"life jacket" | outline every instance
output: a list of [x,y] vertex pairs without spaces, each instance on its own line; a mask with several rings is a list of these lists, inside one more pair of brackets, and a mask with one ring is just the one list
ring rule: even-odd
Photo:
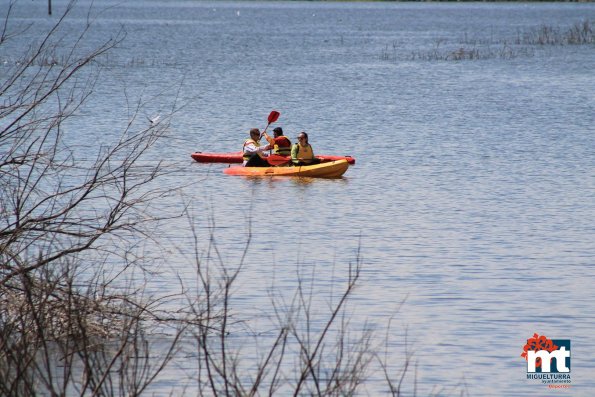
[[[313,160],[314,158],[313,151],[311,145],[309,144],[308,143],[306,147],[303,147],[297,143],[294,145],[298,147],[297,156],[298,159],[300,158],[304,159],[304,162],[308,163],[308,160]],[[300,160],[295,159],[294,161],[298,161]]]
[[[256,147],[260,147],[260,146],[259,142],[256,141],[251,138],[249,138],[244,142],[242,151],[243,153],[243,161],[245,161],[249,160],[253,153],[251,152],[247,152],[246,153],[245,148],[248,144],[253,143]],[[261,157],[263,157],[261,153],[262,152],[255,152]]]
[[291,153],[291,143],[289,139],[287,137],[283,136],[278,136],[280,137],[275,138],[275,142],[274,146],[273,151],[274,154],[285,155],[290,155]]

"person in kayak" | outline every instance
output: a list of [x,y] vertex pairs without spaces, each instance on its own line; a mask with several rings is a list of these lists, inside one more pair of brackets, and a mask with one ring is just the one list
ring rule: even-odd
[[266,155],[266,151],[272,149],[272,145],[268,144],[264,146],[260,146],[260,142],[259,144],[261,134],[258,128],[252,128],[250,131],[250,138],[245,141],[243,145],[243,166],[248,167],[266,167],[270,164],[265,160]]
[[263,132],[263,135],[269,144],[273,146],[273,154],[283,155],[288,156],[291,154],[291,141],[287,137],[283,135],[283,131],[281,127],[277,127],[273,129],[273,137],[270,137],[266,132]]
[[316,158],[314,155],[312,147],[308,141],[308,136],[306,132],[303,131],[298,134],[298,143],[294,144],[291,150],[292,163],[297,166],[317,164],[320,163],[320,159]]

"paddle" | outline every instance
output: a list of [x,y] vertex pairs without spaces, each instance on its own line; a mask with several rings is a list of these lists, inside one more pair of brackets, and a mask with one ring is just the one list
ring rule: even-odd
[[271,111],[268,117],[268,123],[264,130],[261,134],[261,136],[265,133],[268,128],[270,124],[274,123],[279,118],[280,114],[278,111],[272,110],[274,111]]
[[[274,110],[272,111],[271,111],[268,117],[268,124],[260,135],[260,139],[261,138],[266,134],[266,130],[268,129],[269,125],[275,122],[279,118],[280,114],[280,112]],[[284,163],[272,163],[270,160],[269,163],[271,165],[280,165]],[[269,153],[271,153],[271,150],[269,150]]]
[[291,162],[291,157],[281,155],[277,154],[272,154],[267,157],[266,158],[267,162],[272,166],[277,166],[286,165]]

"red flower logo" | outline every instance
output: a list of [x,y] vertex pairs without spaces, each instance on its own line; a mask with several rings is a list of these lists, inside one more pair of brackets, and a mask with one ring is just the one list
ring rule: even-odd
[[[527,351],[538,351],[545,350],[551,353],[559,347],[555,345],[552,340],[544,336],[539,336],[536,332],[532,338],[528,339],[526,344],[523,349],[521,356],[528,360]],[[541,367],[541,359],[537,357],[536,362],[536,368]]]

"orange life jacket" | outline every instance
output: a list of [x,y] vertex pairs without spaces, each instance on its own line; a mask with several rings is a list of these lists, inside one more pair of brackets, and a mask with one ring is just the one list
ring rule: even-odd
[[284,136],[280,136],[274,139],[274,145],[273,152],[274,154],[285,155],[290,155],[291,153],[291,143],[289,139]]

